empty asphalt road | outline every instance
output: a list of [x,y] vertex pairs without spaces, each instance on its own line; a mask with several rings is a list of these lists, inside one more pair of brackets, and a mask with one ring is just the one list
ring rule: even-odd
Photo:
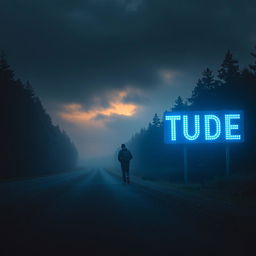
[[198,207],[188,200],[183,200],[170,195],[165,195],[135,184],[123,185],[119,178],[101,169],[75,172],[38,178],[4,182],[0,182],[1,225],[0,229],[1,235],[0,242],[1,248],[0,255],[95,255],[232,255],[255,255],[255,227],[252,219],[245,217],[236,217],[225,214],[217,214]]

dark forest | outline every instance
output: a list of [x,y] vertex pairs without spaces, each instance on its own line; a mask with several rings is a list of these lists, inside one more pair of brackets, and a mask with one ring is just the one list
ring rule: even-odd
[[[238,61],[235,59],[230,51],[227,52],[221,65],[215,77],[213,71],[207,68],[202,72],[202,76],[198,81],[189,98],[185,100],[180,97],[177,98],[174,105],[169,110],[175,111],[190,110],[212,110],[243,109],[245,112],[245,132],[246,134],[245,143],[230,146],[231,156],[232,173],[246,173],[255,171],[256,161],[255,157],[256,149],[256,136],[255,131],[256,125],[255,121],[256,109],[256,48],[251,54],[254,60],[247,68],[240,70]],[[152,121],[147,128],[134,135],[128,143],[129,147],[136,156],[134,160],[134,172],[138,175],[148,178],[154,178],[159,177],[167,179],[171,181],[182,181],[182,155],[183,145],[164,145],[164,135],[162,117],[155,114]],[[195,145],[188,145],[190,163],[190,179],[195,182],[201,182],[206,181],[215,177],[225,175],[225,144],[205,144]]]
[[26,176],[34,176],[61,172],[75,168],[78,154],[74,145],[65,132],[60,130],[58,126],[53,125],[50,117],[46,112],[40,100],[35,94],[29,82],[24,83],[15,77],[14,72],[10,67],[7,62],[4,52],[2,52],[0,60],[0,92],[1,126],[1,130],[0,134],[1,138],[0,150],[1,166],[0,178],[10,178]]

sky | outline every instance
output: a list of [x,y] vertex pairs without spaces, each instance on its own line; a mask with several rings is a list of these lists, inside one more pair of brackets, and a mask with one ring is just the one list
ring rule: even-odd
[[242,68],[253,61],[250,54],[256,42],[256,1],[252,0],[237,1],[217,0],[95,0],[0,0],[0,49],[4,49],[9,61],[17,76],[24,81],[29,80],[52,118],[53,122],[66,131],[78,149],[81,161],[85,162],[112,155],[119,146],[130,139],[132,135],[148,125],[156,112],[161,117],[163,112],[171,108],[177,96],[189,97],[202,71],[207,67],[217,71],[228,48],[240,62]]

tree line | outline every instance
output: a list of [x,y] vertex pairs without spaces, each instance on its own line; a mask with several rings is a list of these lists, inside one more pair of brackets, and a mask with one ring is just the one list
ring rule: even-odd
[[50,117],[45,110],[40,100],[35,94],[29,82],[24,83],[15,77],[14,71],[9,66],[3,51],[0,58],[0,150],[0,178],[10,178],[24,176],[31,176],[64,171],[75,167],[78,154],[76,148],[65,132],[60,130],[58,126],[53,125]]
[[[245,118],[245,142],[242,144],[231,144],[231,168],[233,172],[248,172],[256,170],[256,117],[256,46],[251,54],[254,61],[247,67],[241,70],[238,62],[230,51],[227,51],[216,77],[211,69],[207,68],[202,72],[202,76],[198,81],[189,98],[185,99],[179,96],[175,101],[173,106],[168,111],[197,110],[240,110],[244,110]],[[133,136],[127,144],[134,154],[134,158],[133,169],[136,174],[147,177],[169,178],[173,181],[182,179],[182,145],[165,145],[164,140],[163,121],[161,116],[155,114],[152,121],[148,126]],[[188,149],[190,172],[190,178],[197,181],[206,180],[214,176],[223,175],[225,168],[225,145],[221,144],[194,144],[188,145]]]

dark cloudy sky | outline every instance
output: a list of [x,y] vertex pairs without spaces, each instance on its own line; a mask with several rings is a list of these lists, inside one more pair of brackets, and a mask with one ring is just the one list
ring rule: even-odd
[[156,111],[161,115],[164,110],[170,108],[175,98],[180,95],[185,97],[189,96],[202,70],[208,67],[215,69],[219,66],[227,49],[231,50],[240,61],[242,68],[251,62],[250,51],[256,43],[256,1],[252,0],[214,0],[77,0],[0,0],[0,48],[5,49],[8,58],[18,77],[31,82],[54,121],[67,131],[79,149],[81,158],[109,155],[123,142],[128,140],[133,133],[146,126]]

